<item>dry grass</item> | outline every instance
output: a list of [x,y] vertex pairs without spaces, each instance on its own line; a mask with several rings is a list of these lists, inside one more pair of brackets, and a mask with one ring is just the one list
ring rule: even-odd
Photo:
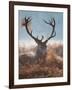
[[[62,57],[58,55],[58,53],[59,52],[57,49],[58,52],[54,52],[56,51],[54,50],[55,48],[53,49],[48,49],[47,53],[46,53],[41,57],[36,60],[36,58],[25,55],[20,56],[19,64],[20,62],[19,71],[19,77],[20,79],[29,78],[40,78],[55,77],[62,77],[63,75],[63,62]],[[56,47],[56,49],[60,48],[58,46],[58,48]]]

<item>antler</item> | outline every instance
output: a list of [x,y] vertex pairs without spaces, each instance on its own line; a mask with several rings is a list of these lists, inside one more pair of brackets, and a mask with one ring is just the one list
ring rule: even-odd
[[22,21],[22,25],[25,26],[26,30],[29,35],[30,36],[34,39],[37,44],[42,47],[46,47],[46,43],[49,42],[47,41],[56,36],[55,27],[55,23],[56,25],[55,20],[53,17],[48,23],[46,20],[42,20],[47,24],[48,24],[53,28],[52,31],[51,35],[44,41],[43,42],[44,37],[43,34],[41,39],[38,39],[38,35],[37,37],[34,37],[32,34],[32,30],[30,33],[29,30],[28,25],[30,21],[31,23],[32,18],[31,20],[31,17],[26,18],[25,16],[23,23]]
[[55,28],[56,22],[55,24],[55,19],[53,17],[51,20],[50,19],[48,23],[46,20],[42,20],[47,24],[49,24],[52,28],[52,32],[51,35],[44,41],[45,45],[48,41],[49,40],[54,37],[56,36]]
[[41,39],[38,39],[38,35],[37,38],[32,35],[32,31],[30,34],[28,26],[29,22],[31,22],[32,18],[31,20],[31,17],[26,18],[25,16],[23,23],[22,21],[22,25],[25,26],[27,32],[35,41],[38,45],[42,44],[42,41],[44,38],[43,34]]

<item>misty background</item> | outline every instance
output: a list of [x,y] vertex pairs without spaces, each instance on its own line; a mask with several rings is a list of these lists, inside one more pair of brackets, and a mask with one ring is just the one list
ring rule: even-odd
[[25,16],[27,17],[31,17],[32,19],[30,25],[32,30],[33,36],[37,37],[37,35],[40,40],[42,35],[44,36],[44,40],[46,40],[47,37],[49,37],[52,31],[52,27],[51,26],[46,24],[43,20],[49,21],[51,18],[55,18],[56,24],[55,28],[56,34],[56,36],[50,40],[51,43],[55,41],[57,42],[57,41],[62,43],[63,41],[63,12],[53,12],[39,11],[31,11],[23,10],[19,10],[18,13],[19,17],[18,15],[18,22],[19,26],[18,24],[19,28],[18,33],[19,46],[25,45],[26,46],[30,46],[31,45],[36,46],[36,44],[34,40],[27,34],[25,27],[22,26],[21,23]]

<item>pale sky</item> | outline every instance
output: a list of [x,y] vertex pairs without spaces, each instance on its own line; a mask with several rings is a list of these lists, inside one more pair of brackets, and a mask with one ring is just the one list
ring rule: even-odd
[[32,30],[33,34],[36,38],[38,35],[40,39],[42,34],[45,38],[46,39],[51,33],[52,27],[46,24],[43,20],[44,18],[47,22],[48,21],[53,17],[55,18],[56,24],[55,28],[56,34],[56,36],[52,39],[50,40],[59,40],[63,41],[63,12],[52,12],[38,11],[31,11],[19,10],[18,14],[19,16],[18,15],[19,26],[19,30],[18,35],[19,41],[21,41],[28,42],[28,43],[34,40],[27,34],[27,33],[24,27],[21,26],[21,20],[24,19],[25,15],[27,17],[31,17],[32,19],[31,24],[32,22]]

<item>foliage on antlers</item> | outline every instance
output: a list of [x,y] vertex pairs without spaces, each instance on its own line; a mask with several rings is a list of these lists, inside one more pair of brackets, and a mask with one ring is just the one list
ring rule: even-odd
[[38,39],[38,35],[37,37],[34,37],[32,34],[32,30],[30,33],[28,27],[28,23],[31,22],[32,18],[31,20],[31,17],[26,18],[25,16],[24,21],[23,23],[22,21],[22,26],[25,26],[26,30],[30,37],[32,37],[38,45],[45,47],[46,47],[46,43],[49,42],[47,41],[56,36],[55,28],[56,22],[55,24],[55,19],[53,18],[48,22],[45,20],[43,20],[44,22],[52,27],[52,32],[50,36],[44,41],[43,42],[44,37],[43,34],[41,39]]

